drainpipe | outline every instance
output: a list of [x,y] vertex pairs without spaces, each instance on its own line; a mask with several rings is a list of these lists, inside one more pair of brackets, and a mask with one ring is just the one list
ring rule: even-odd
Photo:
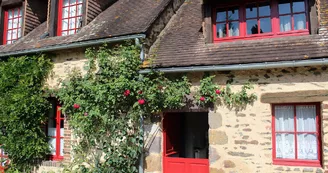
[[[198,72],[219,71],[227,71],[248,70],[255,70],[266,69],[279,68],[296,67],[309,66],[313,66],[328,65],[328,59],[324,58],[320,59],[303,60],[291,61],[281,61],[275,62],[253,63],[243,64],[223,65],[201,66],[176,67],[160,68],[155,68],[156,71],[158,71],[166,73],[175,73],[194,72]],[[141,74],[149,73],[152,70],[148,69],[145,69],[140,71]]]
[[49,46],[40,48],[36,48],[24,50],[17,51],[5,53],[1,53],[0,56],[0,57],[17,56],[22,55],[39,53],[46,52],[56,51],[61,50],[78,48],[91,46],[100,45],[106,43],[110,43],[122,41],[132,39],[140,38],[144,38],[147,36],[144,34],[133,34],[135,35],[130,35],[114,37],[101,39],[91,40],[84,41],[66,44],[54,45]]
[[[139,163],[139,173],[144,173],[144,139],[143,137],[141,147],[141,151]],[[139,48],[140,46],[140,59],[143,63],[144,59],[145,56],[144,53],[143,45],[142,45],[140,40],[139,38],[135,38],[135,43]],[[142,138],[144,134],[144,122],[143,115],[144,114],[140,113],[140,133],[142,134]],[[142,80],[141,77],[143,76],[139,76],[140,79],[138,80]]]
[[[142,140],[142,147],[139,164],[139,173],[144,173],[144,137]],[[143,138],[144,130],[144,121],[142,113],[140,116],[140,131],[142,135]]]

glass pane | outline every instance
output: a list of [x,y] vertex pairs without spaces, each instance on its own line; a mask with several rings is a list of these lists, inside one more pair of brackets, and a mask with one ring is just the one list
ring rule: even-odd
[[238,8],[231,8],[233,9],[229,9],[228,12],[228,20],[239,20],[239,15]]
[[13,22],[12,18],[11,20],[8,20],[8,29],[12,29]]
[[8,12],[8,17],[9,19],[13,18],[13,12],[14,11],[10,10]]
[[71,6],[70,9],[70,17],[76,16],[77,14],[77,9],[76,11],[77,6]]
[[14,16],[15,18],[18,17],[18,11],[19,11],[17,7],[14,11]]
[[13,28],[17,28],[18,26],[18,18],[16,18],[15,20],[14,18],[13,24]]
[[21,36],[21,29],[18,29],[18,38],[22,37]]
[[246,10],[246,18],[256,18],[257,16],[257,5],[255,4],[249,4],[251,5],[247,5]]
[[280,30],[281,32],[290,31],[291,29],[291,16],[289,15],[285,16],[280,16]]
[[62,32],[62,36],[66,36],[67,35],[67,31],[63,31],[65,32]]
[[77,19],[76,28],[78,28],[82,27],[82,17],[78,17]]
[[64,149],[64,139],[60,139],[60,156],[63,156],[64,155],[64,151],[63,153]]
[[222,38],[227,36],[226,24],[224,23],[220,24],[216,24],[217,30],[217,38]]
[[77,15],[82,15],[82,5],[79,5],[78,7],[78,11]]
[[64,0],[63,5],[64,6],[69,6],[69,0]]
[[78,3],[82,3],[82,0],[78,0]]
[[272,31],[271,22],[271,18],[261,18],[260,21],[260,33],[267,33]]
[[229,34],[230,38],[232,36],[239,36],[239,22],[229,22]]
[[12,42],[11,41],[7,41],[7,44],[11,44]]
[[49,139],[49,143],[48,141],[50,148],[50,150],[52,155],[56,155],[56,139],[54,138]]
[[295,0],[297,1],[293,1],[293,7],[292,5],[293,9],[293,12],[304,12],[305,10],[305,5],[304,0]]
[[76,1],[78,0],[70,0],[70,5],[75,4],[76,4]]
[[216,22],[219,22],[226,21],[227,17],[226,16],[226,11],[220,11],[222,10],[218,11],[217,10],[217,15]]
[[318,158],[318,150],[317,139],[316,135],[312,134],[298,134],[297,139],[298,155],[298,159],[313,160],[317,160]]
[[17,39],[17,29],[13,29],[15,30],[12,30],[12,39]]
[[268,2],[264,3],[261,3],[259,6],[259,14],[260,18],[262,16],[270,16],[271,12],[270,3]]
[[69,21],[69,29],[71,29],[75,28],[76,24],[76,18],[71,18]]
[[62,21],[62,30],[67,30],[68,28],[68,19],[66,19]]
[[256,34],[258,34],[258,24],[256,19],[252,19],[254,20],[248,20],[246,21],[247,29],[247,35]]
[[11,40],[12,38],[12,31],[10,29],[7,33],[7,40]]
[[291,5],[289,0],[280,0],[279,3],[279,7],[278,5],[279,10],[279,14],[286,14],[291,13],[291,10],[290,5]]
[[305,14],[295,14],[294,17],[294,30],[297,30],[306,29],[306,19]]
[[22,25],[22,18],[19,18],[19,27],[23,26]]
[[75,30],[70,30],[69,33],[69,35],[74,34],[75,34]]
[[278,131],[287,131],[289,132],[294,131],[294,111],[293,106],[275,106],[275,130]]
[[56,127],[54,127],[54,128],[49,126],[48,129],[48,134],[47,135],[51,137],[55,137],[57,135],[56,132]]
[[294,159],[295,157],[295,141],[294,134],[276,134],[276,158],[290,159]]
[[316,132],[316,106],[314,105],[308,105],[304,106],[296,106],[297,125],[297,131],[300,132]]
[[62,13],[63,18],[68,18],[69,11],[69,7],[65,7],[67,8],[63,8],[63,13],[62,11],[63,15]]

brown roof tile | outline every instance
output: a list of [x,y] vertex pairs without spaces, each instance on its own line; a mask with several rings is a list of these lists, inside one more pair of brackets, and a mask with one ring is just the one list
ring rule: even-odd
[[9,45],[4,45],[0,46],[0,53],[5,53],[23,50],[28,50],[36,48],[47,47],[55,45],[63,45],[71,43],[117,36],[145,33],[160,13],[168,4],[172,0],[118,0],[98,16],[90,23],[87,26],[83,27],[79,33],[73,35],[56,37],[50,37],[42,39],[39,37],[48,31],[46,22],[42,24],[32,31],[27,35],[19,40],[15,44]]
[[155,58],[153,62],[155,66],[160,67],[185,66],[198,65],[215,65],[238,64],[281,61],[288,60],[298,60],[323,57],[328,56],[328,50],[327,37],[325,42],[325,36],[315,35],[299,36],[264,39],[241,41],[205,44],[203,33],[201,32],[202,22],[202,5],[199,0],[189,0],[188,3],[184,3],[178,11],[176,15],[164,31],[154,50],[153,54]]

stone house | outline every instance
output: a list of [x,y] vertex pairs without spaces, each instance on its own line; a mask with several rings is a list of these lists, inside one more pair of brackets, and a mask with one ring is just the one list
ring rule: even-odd
[[[145,125],[145,152],[144,172],[153,173],[214,173],[297,172],[328,172],[328,96],[327,66],[328,46],[328,0],[322,0],[206,0],[66,0],[1,0],[0,19],[1,40],[0,57],[23,55],[43,52],[55,54],[54,61],[53,77],[48,79],[47,85],[53,88],[58,87],[60,79],[65,77],[74,67],[83,70],[84,61],[84,50],[88,47],[100,45],[104,43],[117,43],[130,39],[142,40],[143,45],[142,56],[146,68],[150,58],[154,67],[165,73],[186,73],[193,85],[192,89],[199,87],[199,81],[206,72],[216,75],[215,82],[224,86],[229,82],[236,91],[244,84],[250,82],[254,85],[253,91],[258,96],[258,100],[241,111],[235,111],[218,104],[212,109],[189,108],[164,112]],[[48,143],[53,146],[52,156],[40,167],[39,172],[61,169],[61,164],[71,162],[71,130],[54,103],[53,117],[63,125],[50,127],[48,135],[54,139]],[[52,134],[54,130],[60,131],[60,134]],[[141,73],[145,73],[149,70],[145,68]],[[5,156],[0,151],[0,158]]]

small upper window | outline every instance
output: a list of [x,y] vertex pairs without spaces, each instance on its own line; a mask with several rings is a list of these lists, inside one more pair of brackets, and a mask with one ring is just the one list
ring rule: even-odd
[[273,105],[273,122],[272,126],[273,132],[273,162],[274,164],[298,166],[320,166],[321,157],[320,144],[320,119],[319,112],[320,108],[319,104],[305,104],[295,104]]
[[58,36],[62,36],[69,35],[77,33],[82,26],[82,19],[83,1],[81,0],[59,0],[58,22],[58,29],[57,34]]
[[244,3],[229,5],[225,7],[215,8],[215,13],[213,26],[214,32],[214,41],[218,41],[238,39],[251,39],[261,37],[273,37],[283,35],[290,35],[309,34],[307,11],[305,10],[307,5],[305,0],[274,0],[268,1],[255,1],[251,3]]
[[18,40],[22,35],[22,24],[23,22],[22,8],[21,6],[19,7],[8,9],[5,10],[4,21],[3,44],[11,44]]

